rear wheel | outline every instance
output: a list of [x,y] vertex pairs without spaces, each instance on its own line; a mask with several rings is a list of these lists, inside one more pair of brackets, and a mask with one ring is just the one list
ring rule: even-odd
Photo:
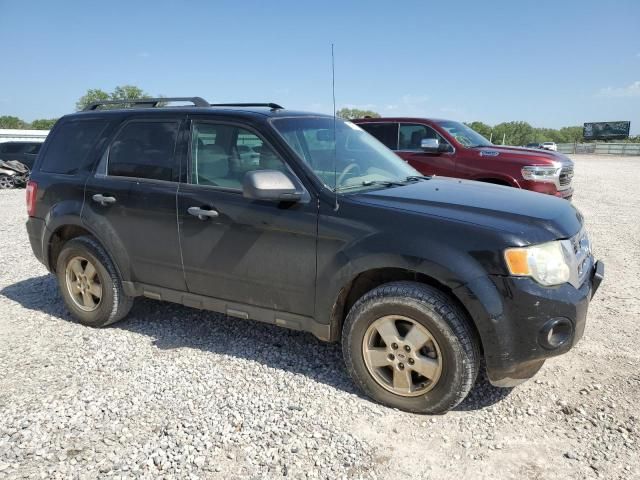
[[134,299],[125,295],[119,275],[112,261],[102,247],[93,238],[86,236],[80,236],[68,241],[61,250],[57,260],[56,272],[60,289],[66,305],[74,317],[82,324],[95,327],[103,327],[122,319],[129,312]]
[[349,313],[343,331],[343,351],[348,370],[354,380],[367,395],[379,402],[399,409],[420,413],[443,413],[454,407],[464,399],[471,389],[477,377],[480,364],[479,348],[475,333],[469,324],[465,314],[450,297],[434,287],[412,282],[394,282],[375,288],[358,300]]

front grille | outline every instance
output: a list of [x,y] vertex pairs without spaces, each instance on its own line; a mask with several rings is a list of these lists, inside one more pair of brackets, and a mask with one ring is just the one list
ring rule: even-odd
[[574,173],[573,168],[574,167],[563,167],[560,173],[559,182],[560,186],[567,186],[571,184],[572,178]]
[[587,232],[583,229],[568,241],[571,247],[572,253],[570,256],[570,264],[572,281],[570,281],[577,289],[581,286],[587,277],[593,264],[593,260],[590,241]]

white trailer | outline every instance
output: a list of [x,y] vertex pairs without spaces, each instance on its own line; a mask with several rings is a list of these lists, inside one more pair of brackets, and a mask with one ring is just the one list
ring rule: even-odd
[[12,141],[21,141],[44,142],[50,130],[33,130],[11,129],[0,129],[0,143]]

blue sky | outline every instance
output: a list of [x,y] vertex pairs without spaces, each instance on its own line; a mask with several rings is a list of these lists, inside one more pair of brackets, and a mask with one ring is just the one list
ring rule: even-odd
[[90,88],[110,90],[117,85],[135,84],[152,94],[202,96],[213,102],[246,101],[275,101],[289,108],[331,112],[330,43],[336,44],[336,97],[338,106],[370,108],[383,114],[441,117],[466,121],[479,120],[492,124],[512,120],[525,120],[536,126],[558,127],[592,121],[631,120],[633,133],[640,134],[640,0],[470,1],[327,1],[170,1],[128,2],[0,0],[0,65],[0,115],[15,115],[28,120],[58,116],[73,111],[76,100]]

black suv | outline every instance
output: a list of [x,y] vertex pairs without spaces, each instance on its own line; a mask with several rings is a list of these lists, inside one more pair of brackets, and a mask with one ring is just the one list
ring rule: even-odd
[[[290,111],[274,104],[210,104],[196,96],[188,99],[147,99],[127,108],[113,109],[113,105],[94,104],[82,112],[63,117],[52,130],[37,161],[27,190],[28,232],[34,254],[57,277],[66,306],[81,323],[101,328],[126,317],[135,296],[143,296],[310,332],[324,341],[342,341],[345,362],[353,379],[366,394],[379,402],[413,412],[446,412],[465,398],[475,381],[483,359],[492,384],[509,387],[533,376],[548,357],[567,352],[583,335],[588,304],[603,277],[603,264],[594,261],[581,215],[569,202],[527,191],[469,181],[423,177],[374,138],[352,123],[324,115]],[[174,100],[193,102],[193,106],[169,107]]]

